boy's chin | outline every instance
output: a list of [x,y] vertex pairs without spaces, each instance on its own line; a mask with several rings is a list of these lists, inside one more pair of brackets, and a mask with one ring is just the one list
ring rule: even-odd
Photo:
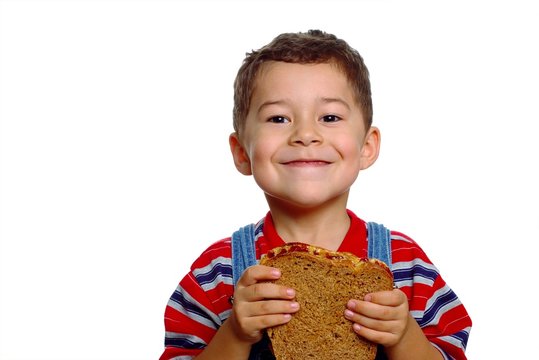
[[307,212],[328,207],[337,208],[341,207],[345,209],[346,207],[348,196],[348,191],[345,192],[336,196],[329,196],[321,197],[320,194],[313,194],[310,196],[279,197],[266,193],[266,198],[270,208],[281,209],[285,208],[291,210]]

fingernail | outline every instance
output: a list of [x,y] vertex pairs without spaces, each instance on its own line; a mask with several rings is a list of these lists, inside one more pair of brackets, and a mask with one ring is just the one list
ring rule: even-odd
[[355,303],[353,300],[349,300],[347,304],[347,307],[351,309],[354,309],[356,304]]
[[298,309],[299,307],[299,303],[296,302],[292,302],[290,305],[291,309],[294,310]]
[[287,295],[292,297],[293,295],[294,297],[295,293],[294,289],[287,289],[286,291]]
[[344,313],[345,317],[350,319],[351,318],[353,317],[354,313],[350,310],[346,309]]
[[273,274],[271,275],[277,278],[279,278],[281,275],[280,271],[277,269],[273,269],[271,273]]
[[355,323],[354,322],[353,327],[354,331],[358,332],[359,331],[361,330],[361,326],[359,324]]

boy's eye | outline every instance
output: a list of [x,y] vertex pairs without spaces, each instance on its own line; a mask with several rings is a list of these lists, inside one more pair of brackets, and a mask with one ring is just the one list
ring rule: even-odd
[[322,121],[325,122],[336,122],[342,119],[339,116],[335,115],[326,115],[322,117]]
[[285,123],[290,122],[288,121],[290,120],[283,116],[273,116],[268,119],[269,122],[276,123]]

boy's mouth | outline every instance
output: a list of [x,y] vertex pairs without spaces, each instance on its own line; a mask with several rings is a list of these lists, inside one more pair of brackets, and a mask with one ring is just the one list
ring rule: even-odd
[[296,167],[311,167],[324,166],[330,164],[330,162],[322,160],[305,160],[301,159],[299,160],[295,160],[282,163],[285,165]]

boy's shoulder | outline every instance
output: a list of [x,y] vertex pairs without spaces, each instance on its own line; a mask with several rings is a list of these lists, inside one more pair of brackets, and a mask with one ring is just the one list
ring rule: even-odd
[[391,230],[391,239],[392,255],[394,258],[393,262],[405,261],[409,261],[413,259],[420,259],[429,263],[432,263],[426,254],[420,246],[414,239],[407,235],[399,231]]
[[232,237],[228,236],[212,243],[203,251],[193,263],[190,270],[201,269],[214,266],[218,263],[227,264],[231,264],[231,238]]

